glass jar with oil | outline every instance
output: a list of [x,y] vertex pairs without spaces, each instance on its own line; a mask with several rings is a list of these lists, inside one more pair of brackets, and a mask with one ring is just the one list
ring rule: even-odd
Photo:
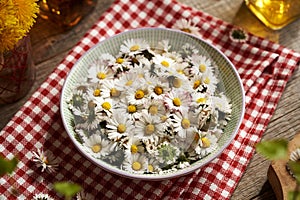
[[296,19],[300,17],[300,0],[245,0],[246,5],[266,26],[274,30],[277,30],[282,28]]

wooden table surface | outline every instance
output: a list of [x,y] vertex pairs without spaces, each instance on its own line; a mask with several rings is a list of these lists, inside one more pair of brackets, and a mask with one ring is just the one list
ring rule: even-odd
[[[65,31],[55,25],[39,18],[31,31],[32,46],[34,54],[34,60],[36,67],[36,80],[30,92],[22,99],[15,103],[7,105],[0,106],[0,130],[6,125],[13,116],[28,99],[32,94],[45,80],[52,71],[62,60],[74,46],[83,36],[88,29],[94,24],[99,17],[111,4],[114,0],[98,0],[96,8],[76,26],[70,30]],[[247,30],[259,36],[269,39],[296,51],[300,52],[300,19],[296,21],[279,31],[274,31],[270,30],[260,23],[247,8],[242,0],[178,0],[178,1],[208,13],[230,23],[243,27]],[[296,70],[288,84],[282,97],[262,139],[280,138],[292,139],[294,135],[300,131],[300,91],[299,87],[300,81],[300,70]],[[235,191],[232,195],[232,199],[275,199],[275,195],[267,179],[267,172],[270,162],[259,155],[255,154],[249,164]]]

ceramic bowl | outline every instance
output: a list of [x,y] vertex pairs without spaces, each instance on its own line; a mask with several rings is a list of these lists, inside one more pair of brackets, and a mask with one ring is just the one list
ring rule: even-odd
[[[74,144],[83,155],[101,168],[113,173],[130,178],[148,180],[159,180],[172,178],[185,175],[194,171],[204,166],[220,155],[231,142],[236,135],[244,115],[245,98],[242,83],[236,69],[227,57],[219,50],[207,42],[195,36],[176,30],[161,28],[142,28],[128,31],[118,34],[103,41],[98,43],[84,54],[75,64],[66,78],[61,95],[60,106],[62,120],[67,133]],[[218,140],[216,149],[213,152],[182,169],[172,170],[168,170],[163,173],[133,173],[125,170],[121,167],[117,167],[106,162],[88,153],[84,145],[84,139],[75,131],[74,122],[74,116],[68,104],[68,102],[74,90],[74,86],[78,85],[82,78],[87,77],[88,71],[88,67],[98,59],[101,54],[108,53],[112,55],[118,54],[120,49],[120,45],[125,41],[129,39],[141,39],[148,41],[151,47],[156,48],[158,41],[168,40],[174,51],[179,50],[188,43],[194,45],[200,54],[210,58],[216,68],[215,73],[217,73],[221,82],[218,86],[230,100],[232,106],[231,117],[226,126],[222,135]]]

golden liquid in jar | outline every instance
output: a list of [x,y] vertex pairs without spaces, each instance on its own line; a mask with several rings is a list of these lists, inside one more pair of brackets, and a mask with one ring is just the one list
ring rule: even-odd
[[297,18],[300,17],[300,0],[245,0],[245,2],[249,9],[268,27],[272,29],[277,30],[282,28],[293,21]]
[[86,15],[94,8],[96,4],[96,0],[39,0],[40,11],[39,15],[44,19],[52,21],[56,24],[64,28],[69,28],[74,26]]

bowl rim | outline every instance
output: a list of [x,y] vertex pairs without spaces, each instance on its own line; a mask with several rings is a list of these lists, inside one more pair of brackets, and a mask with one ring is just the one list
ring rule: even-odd
[[[208,41],[193,34],[174,29],[169,28],[157,27],[145,27],[141,28],[137,28],[126,30],[108,37],[101,41],[91,47],[80,56],[75,62],[72,67],[69,71],[64,81],[60,97],[60,113],[64,128],[69,137],[72,141],[75,146],[83,156],[93,163],[98,167],[104,170],[120,176],[132,179],[154,181],[164,180],[186,175],[195,171],[210,163],[215,159],[219,157],[222,153],[229,145],[233,140],[237,134],[244,118],[245,112],[245,93],[242,81],[239,75],[237,70],[233,64],[225,54],[219,49]],[[68,79],[70,76],[76,69],[77,64],[83,59],[85,55],[92,51],[104,42],[108,40],[112,40],[116,37],[118,37],[123,34],[129,34],[132,32],[141,31],[145,31],[149,30],[154,31],[164,31],[175,32],[179,34],[184,34],[189,36],[204,43],[215,51],[221,55],[230,66],[239,84],[238,88],[242,95],[241,100],[241,107],[240,116],[230,136],[227,140],[218,150],[213,152],[213,156],[208,156],[204,157],[205,162],[193,164],[186,168],[182,169],[176,171],[171,173],[151,174],[136,174],[128,172],[124,170],[113,167],[105,162],[95,158],[85,152],[79,145],[80,145],[74,136],[74,133],[68,129],[64,111],[64,105],[63,103],[66,91]]]

